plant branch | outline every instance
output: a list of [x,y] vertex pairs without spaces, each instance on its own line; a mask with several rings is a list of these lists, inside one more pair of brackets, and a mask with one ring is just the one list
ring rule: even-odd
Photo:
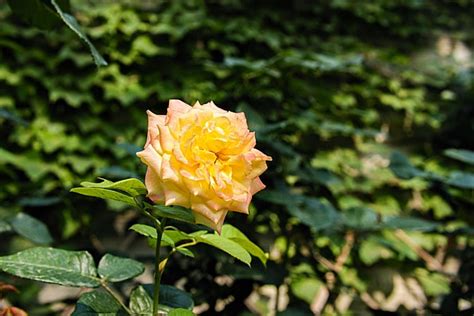
[[155,277],[153,297],[153,315],[157,315],[158,311],[159,301],[160,287],[161,279],[163,271],[160,268],[160,261],[161,241],[163,234],[166,222],[164,217],[161,222],[155,219],[155,225],[157,233],[157,237],[155,251]]
[[394,233],[396,237],[407,245],[423,260],[424,260],[428,268],[435,271],[443,272],[443,266],[436,258],[432,256],[420,246],[413,241],[403,230],[397,229]]

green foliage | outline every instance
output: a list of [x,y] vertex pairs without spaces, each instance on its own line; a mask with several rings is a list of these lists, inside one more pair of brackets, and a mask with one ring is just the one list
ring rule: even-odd
[[108,281],[113,282],[118,282],[133,278],[143,273],[144,272],[144,268],[143,264],[137,261],[127,258],[117,257],[109,254],[105,254],[102,258],[99,263],[98,268],[98,273],[100,277]]
[[177,206],[170,207],[162,205],[157,204],[152,206],[152,212],[157,215],[156,216],[174,219],[177,220],[191,223],[195,223],[195,218],[191,210],[183,207]]
[[82,251],[72,251],[50,248],[43,248],[39,247],[25,250],[9,256],[0,257],[0,269],[4,271],[20,277],[39,281],[72,286],[96,287],[100,285],[100,281],[97,276],[96,268],[92,257],[88,252]]
[[[229,221],[269,253],[266,271],[250,270],[209,247],[198,246],[194,260],[181,256],[163,277],[169,285],[186,278],[185,289],[192,293],[197,305],[208,303],[212,312],[216,302],[235,297],[222,311],[222,315],[249,312],[243,302],[262,286],[289,285],[287,315],[307,314],[315,301],[330,291],[321,314],[361,314],[423,310],[446,315],[458,314],[465,301],[472,301],[472,174],[474,81],[471,61],[462,53],[472,51],[474,6],[468,1],[346,1],[254,3],[240,1],[90,2],[71,1],[72,11],[56,1],[65,12],[72,12],[110,65],[97,69],[73,32],[55,31],[44,33],[25,26],[0,3],[0,96],[0,202],[0,252],[11,253],[22,249],[19,236],[9,221],[22,212],[47,224],[56,245],[83,245],[86,240],[114,240],[114,245],[121,244],[125,228],[137,223],[129,208],[144,202],[141,191],[134,192],[108,187],[107,182],[80,188],[91,195],[115,199],[104,202],[67,193],[81,181],[103,176],[114,181],[128,177],[142,178],[146,171],[135,156],[146,140],[146,108],[163,115],[169,98],[179,98],[189,103],[211,100],[229,110],[245,111],[251,129],[256,131],[258,148],[274,157],[262,179],[268,188],[255,196],[250,216],[229,216]],[[197,239],[167,230],[162,244],[172,248]],[[387,312],[387,299],[413,292],[424,294],[401,301]],[[261,260],[265,257],[237,238],[228,236],[222,235]],[[261,294],[252,312],[264,314],[272,309]],[[215,280],[225,275],[235,279],[233,284],[219,285]],[[133,225],[133,229],[153,239],[146,227]],[[452,262],[461,268],[452,275],[444,271]],[[87,248],[102,253],[96,242]],[[408,237],[402,240],[397,230],[403,229]],[[124,229],[113,230],[129,217]],[[34,300],[25,300],[25,306],[35,306]],[[416,307],[405,305],[412,301],[420,303]],[[349,296],[353,303],[343,308]]]
[[72,315],[74,316],[95,315],[113,315],[122,316],[127,314],[122,308],[120,304],[109,294],[105,292],[97,290],[96,290],[82,294],[80,298]]

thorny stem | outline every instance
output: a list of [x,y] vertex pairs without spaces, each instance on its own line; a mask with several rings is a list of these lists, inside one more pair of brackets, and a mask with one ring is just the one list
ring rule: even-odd
[[157,233],[157,236],[155,252],[155,277],[153,297],[153,315],[158,315],[159,298],[161,278],[163,271],[160,271],[160,258],[161,242],[166,222],[166,220],[164,217],[161,222],[155,219],[155,225]]
[[127,314],[132,315],[132,313],[130,309],[125,305],[121,297],[117,292],[107,285],[107,283],[105,280],[101,280],[101,286],[118,302],[127,313]]

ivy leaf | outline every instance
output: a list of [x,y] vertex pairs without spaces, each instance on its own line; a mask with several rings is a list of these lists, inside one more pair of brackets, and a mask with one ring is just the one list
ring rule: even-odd
[[414,177],[422,177],[427,176],[425,172],[413,166],[410,162],[406,156],[399,152],[394,152],[390,157],[390,163],[389,167],[396,176],[402,179],[410,179]]
[[351,228],[359,230],[373,230],[378,228],[377,220],[378,221],[377,215],[374,211],[369,208],[363,207],[353,207],[348,209],[344,212],[343,217],[344,224]]
[[384,218],[382,225],[386,228],[399,229],[417,231],[426,231],[424,232],[432,231],[437,229],[439,225],[437,223],[417,218],[411,217],[403,217],[392,216]]
[[108,316],[118,316],[127,315],[119,303],[109,294],[105,292],[98,290],[93,290],[95,291],[88,292],[81,295],[71,316],[91,316],[95,315]]
[[251,261],[251,257],[248,251],[236,242],[219,235],[215,234],[207,234],[196,237],[197,241],[208,244],[221,250],[236,258],[241,261],[250,266]]
[[239,230],[233,226],[229,224],[225,224],[222,228],[221,236],[235,242],[241,246],[252,255],[256,257],[265,265],[267,261],[267,254],[247,237],[246,235]]
[[444,151],[444,154],[449,157],[472,165],[474,164],[474,151],[467,150],[461,149],[449,149]]
[[138,286],[131,292],[130,299],[130,310],[134,313],[138,315],[148,314],[152,313],[153,303],[151,296],[147,293],[143,286]]
[[180,206],[166,206],[157,204],[152,206],[154,212],[157,216],[169,218],[190,223],[195,223],[195,219],[194,215],[191,210]]
[[33,217],[25,213],[20,212],[16,216],[9,220],[9,222],[14,231],[26,238],[36,243],[41,244],[50,244],[53,240],[47,227],[44,223]]
[[48,283],[80,287],[96,287],[100,285],[100,280],[99,280],[92,256],[87,251],[71,251],[52,248],[38,247],[25,250],[9,256],[0,257],[0,270],[14,275],[20,277]]
[[474,175],[473,173],[457,171],[455,171],[450,174],[448,179],[447,179],[446,183],[450,185],[465,189],[474,189]]
[[114,256],[110,254],[105,254],[102,258],[99,263],[98,268],[98,272],[100,276],[108,281],[113,282],[120,282],[138,276],[144,272],[144,265],[139,262],[129,258],[125,258]]

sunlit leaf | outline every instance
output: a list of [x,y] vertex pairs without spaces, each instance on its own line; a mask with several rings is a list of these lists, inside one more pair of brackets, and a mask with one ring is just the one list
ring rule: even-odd
[[20,277],[44,282],[70,286],[85,287],[96,287],[100,285],[100,281],[98,277],[95,265],[91,255],[87,252],[83,251],[71,251],[59,249],[38,247],[25,250],[9,256],[0,257],[0,270],[14,275]]
[[102,258],[99,263],[98,268],[98,272],[100,276],[108,281],[113,282],[119,282],[136,277],[144,272],[144,265],[141,263],[132,259],[128,258],[117,257],[109,254],[105,254]]

